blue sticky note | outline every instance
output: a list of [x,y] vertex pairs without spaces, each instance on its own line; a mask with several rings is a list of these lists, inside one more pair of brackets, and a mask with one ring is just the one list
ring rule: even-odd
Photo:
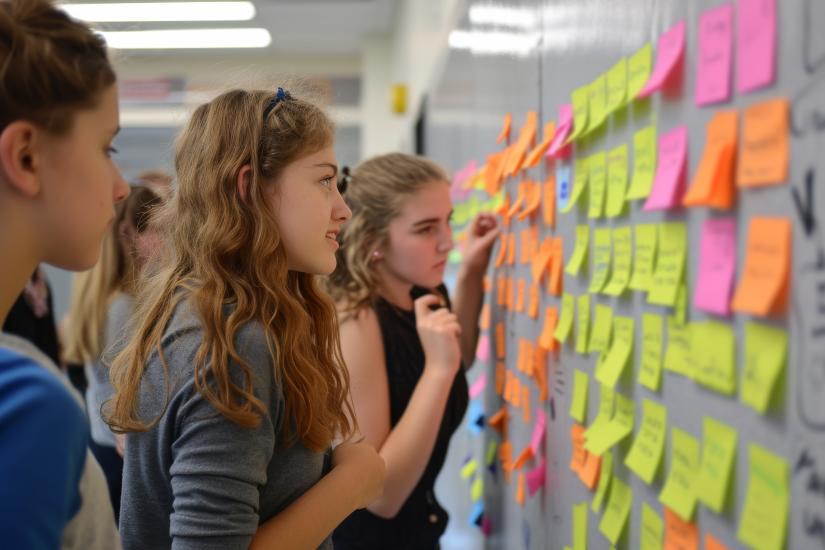
[[468,424],[467,426],[471,433],[477,435],[481,434],[485,425],[485,418],[483,406],[480,400],[472,400],[469,406],[468,417]]
[[484,508],[483,501],[477,501],[473,507],[469,516],[469,526],[481,526],[482,521],[484,513]]
[[562,211],[566,209],[570,200],[572,192],[571,169],[570,165],[558,162],[556,170],[556,190],[557,210]]

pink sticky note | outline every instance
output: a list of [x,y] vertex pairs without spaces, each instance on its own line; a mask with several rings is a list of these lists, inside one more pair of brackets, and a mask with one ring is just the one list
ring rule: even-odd
[[542,444],[546,433],[546,416],[543,409],[538,409],[536,420],[531,439],[531,448],[534,456],[538,457],[542,448]]
[[544,487],[546,480],[546,458],[543,458],[540,464],[534,469],[528,472],[526,478],[529,496],[533,496],[540,488]]
[[475,381],[471,386],[469,390],[469,395],[470,399],[474,399],[480,395],[486,387],[487,379],[487,374],[485,370]]
[[733,34],[733,4],[726,4],[704,12],[700,18],[699,25],[699,37],[695,99],[696,105],[706,105],[730,99]]
[[486,514],[482,518],[481,526],[481,530],[484,536],[490,536],[492,532],[492,524],[490,520]]
[[551,157],[562,156],[559,154],[565,150],[565,142],[572,128],[573,118],[573,113],[572,104],[562,104],[559,110],[559,120],[554,137],[545,155],[547,157]]
[[776,20],[776,0],[739,0],[738,9],[737,50],[738,57],[737,70],[738,92],[743,93],[753,91],[773,83],[775,78],[777,29]]
[[489,358],[490,348],[488,335],[486,333],[481,335],[478,341],[476,352],[476,359],[479,361],[486,362]]
[[694,299],[694,306],[698,309],[723,316],[728,316],[730,312],[730,305],[735,272],[736,255],[736,221],[732,218],[707,219],[703,226],[701,238],[698,279]]
[[656,174],[652,190],[644,206],[645,211],[674,208],[680,205],[684,193],[687,156],[688,136],[687,125],[682,125],[659,137]]
[[664,86],[675,67],[679,64],[683,56],[685,45],[685,21],[680,21],[659,37],[657,48],[657,56],[654,69],[646,84],[636,97],[643,98],[648,96],[660,89]]

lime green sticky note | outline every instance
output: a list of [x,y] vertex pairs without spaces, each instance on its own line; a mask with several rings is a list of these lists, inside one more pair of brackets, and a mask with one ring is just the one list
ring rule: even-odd
[[611,347],[604,356],[604,360],[599,362],[596,369],[595,377],[601,383],[610,387],[614,388],[625,369],[633,350],[635,321],[632,317],[618,317],[614,317],[614,337]]
[[603,454],[601,463],[598,483],[595,495],[591,504],[591,509],[594,513],[598,513],[600,511],[609,487],[612,478],[613,466],[613,453],[609,451]]
[[653,48],[649,42],[644,45],[631,56],[628,61],[627,94],[627,101],[631,101],[635,99],[638,94],[646,84],[650,76],[652,68],[652,56]]
[[596,78],[590,85],[589,90],[590,94],[589,99],[589,116],[588,131],[593,131],[603,124],[607,115],[607,100],[606,75],[603,74]]
[[788,488],[788,465],[784,459],[754,443],[748,445],[750,468],[745,500],[737,535],[739,540],[752,548],[759,550],[779,550],[785,547],[786,531],[790,500]]
[[576,240],[574,250],[569,260],[565,269],[566,273],[573,276],[577,275],[586,263],[588,254],[589,244],[589,225],[578,225],[576,228]]
[[700,471],[697,486],[697,495],[700,501],[716,512],[721,514],[725,506],[725,501],[735,460],[738,435],[736,430],[728,425],[706,416],[703,420],[703,436]]
[[640,531],[640,550],[662,550],[664,527],[664,523],[660,515],[650,506],[646,503],[643,503],[642,510],[642,519]]
[[607,113],[611,114],[620,108],[626,103],[627,91],[627,60],[624,56],[608,70],[606,78],[607,82]]
[[606,157],[605,152],[597,152],[589,157],[587,163],[589,171],[588,177],[589,195],[588,217],[592,219],[599,218],[603,215],[607,182]]
[[697,439],[679,428],[673,427],[671,431],[671,462],[669,475],[662,491],[659,496],[660,502],[667,506],[685,521],[691,522],[693,517],[697,498],[695,485],[699,469],[699,443]]
[[564,292],[562,299],[562,308],[558,323],[554,335],[555,339],[562,343],[566,341],[569,336],[573,323],[575,312],[575,303],[573,295]]
[[588,118],[589,110],[590,84],[575,89],[571,94],[571,101],[573,109],[574,124],[572,133],[567,137],[566,144],[574,141],[588,132]]
[[603,290],[604,294],[615,296],[621,295],[627,287],[631,276],[632,260],[632,247],[631,226],[627,226],[614,229],[612,235],[613,263],[612,275],[607,285]]
[[494,463],[497,456],[498,443],[495,439],[491,439],[488,445],[486,455],[486,464],[489,466]]
[[640,367],[638,377],[638,383],[653,391],[658,391],[661,379],[663,340],[663,323],[660,315],[651,313],[643,313],[642,320],[642,347]]
[[622,144],[609,152],[607,156],[607,194],[606,215],[611,218],[614,218],[621,215],[625,209],[625,197],[628,179],[628,149],[626,144]]
[[617,543],[627,522],[632,507],[633,497],[632,488],[617,477],[614,477],[606,509],[599,525],[600,532],[613,544]]
[[588,520],[587,502],[584,502],[573,506],[573,550],[587,550]]
[[656,127],[652,125],[641,129],[634,133],[633,172],[631,183],[626,195],[625,200],[646,199],[650,193],[655,176],[657,153]]
[[588,387],[589,383],[589,378],[588,374],[578,369],[574,369],[574,384],[573,397],[571,401],[570,412],[570,416],[582,424],[586,423]]
[[475,459],[471,459],[462,467],[461,472],[461,477],[464,479],[468,479],[474,475],[477,469],[477,463]]
[[683,280],[679,285],[677,293],[675,309],[674,314],[679,322],[684,325],[687,321],[687,315],[688,293],[686,284]]
[[641,426],[625,460],[625,465],[639,476],[645,483],[650,484],[654,479],[663,455],[666,437],[667,415],[667,409],[662,405],[648,399],[643,400],[643,416]]
[[764,414],[768,407],[775,386],[784,371],[787,354],[787,333],[783,330],[757,323],[750,322],[745,325],[745,349],[740,398],[742,402],[749,405],[758,411]]
[[687,246],[687,234],[684,222],[668,222],[659,225],[657,259],[648,296],[648,302],[652,304],[667,306],[671,307],[675,306],[678,293],[684,278]]
[[667,348],[665,353],[664,366],[666,370],[680,374],[693,379],[693,364],[691,360],[691,327],[690,323],[682,324],[673,316],[668,316],[667,321],[668,332],[667,335]]
[[589,352],[602,352],[607,350],[609,346],[613,327],[613,311],[611,307],[603,304],[596,304],[594,319],[591,331],[589,346]]
[[599,293],[606,283],[608,278],[611,258],[612,245],[611,240],[611,232],[610,228],[604,227],[602,228],[596,228],[594,232],[593,261],[593,272],[591,282],[589,288],[590,293]]
[[629,283],[629,287],[634,290],[647,291],[651,284],[656,254],[657,236],[658,229],[656,224],[640,224],[635,226],[635,258],[633,262],[633,274]]
[[464,202],[453,204],[453,210],[452,223],[456,226],[460,226],[467,222],[468,216],[468,204]]
[[482,498],[483,494],[484,487],[483,480],[483,476],[479,476],[475,478],[475,479],[471,487],[471,498],[472,502],[477,502]]
[[574,165],[573,185],[570,198],[567,205],[561,209],[562,213],[569,213],[579,201],[588,185],[588,157],[582,157],[575,160]]
[[585,354],[588,352],[588,336],[590,321],[590,297],[587,293],[578,297],[578,308],[577,306],[578,317],[576,345],[576,350],[578,353]]
[[632,432],[634,424],[635,404],[633,400],[621,394],[615,393],[615,415],[595,433],[591,429],[585,430],[585,449],[589,452],[596,455],[602,455],[609,449],[625,438]]
[[736,390],[735,345],[735,335],[732,325],[715,321],[691,322],[691,356],[693,364],[694,379],[701,384],[726,395],[732,395]]
[[606,386],[600,385],[600,394],[599,409],[596,417],[589,427],[584,431],[585,441],[589,438],[598,438],[599,434],[607,427],[613,415],[614,407],[616,400],[616,394],[613,389]]

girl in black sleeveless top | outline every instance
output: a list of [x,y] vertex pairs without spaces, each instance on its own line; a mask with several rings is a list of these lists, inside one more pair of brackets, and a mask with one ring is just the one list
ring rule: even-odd
[[446,458],[450,438],[462,420],[468,403],[467,386],[463,365],[471,365],[478,335],[477,323],[482,300],[482,280],[498,230],[494,218],[483,214],[471,224],[464,250],[465,260],[458,273],[454,309],[442,282],[447,256],[453,245],[450,224],[451,205],[448,179],[438,166],[422,158],[392,153],[363,162],[346,181],[345,199],[353,212],[353,220],[343,227],[336,271],[330,276],[328,288],[338,304],[342,347],[350,375],[353,400],[361,434],[377,449],[388,467],[384,495],[369,507],[351,514],[334,533],[335,549],[437,549],[449,517],[434,496],[434,484]]

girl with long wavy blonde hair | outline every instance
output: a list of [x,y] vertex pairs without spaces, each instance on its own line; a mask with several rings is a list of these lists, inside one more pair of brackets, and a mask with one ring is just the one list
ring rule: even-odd
[[159,211],[157,222],[164,235],[168,262],[148,283],[138,299],[134,337],[112,365],[112,381],[116,394],[107,411],[111,427],[127,433],[120,530],[126,549],[201,548],[331,548],[329,534],[347,515],[378,497],[383,485],[383,463],[369,444],[345,442],[329,451],[335,437],[349,438],[354,429],[347,372],[341,354],[334,307],[315,279],[330,272],[335,268],[336,234],[351,214],[337,190],[332,124],[320,108],[279,88],[277,92],[232,90],[197,108],[177,142],[175,160],[177,185],[170,201]]

